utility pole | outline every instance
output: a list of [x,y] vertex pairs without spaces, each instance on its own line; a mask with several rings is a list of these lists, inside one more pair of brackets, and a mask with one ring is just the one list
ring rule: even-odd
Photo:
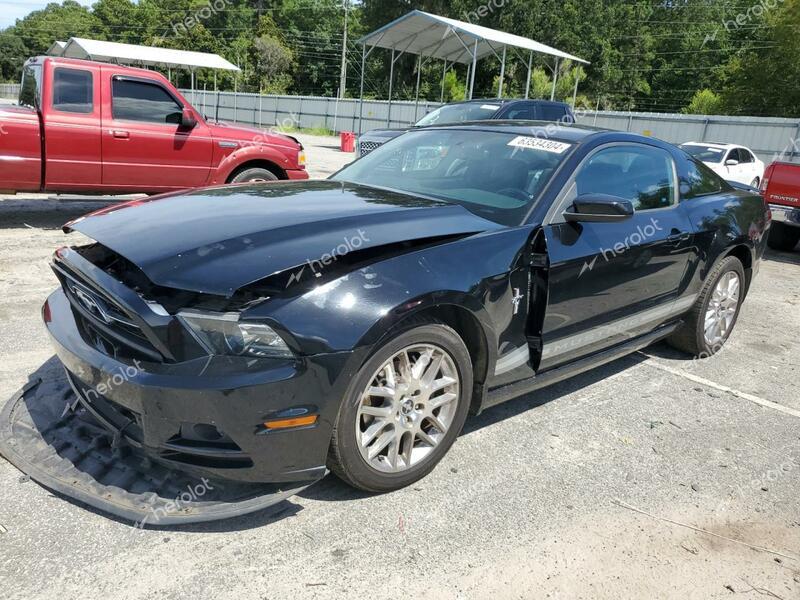
[[342,47],[341,66],[339,92],[339,98],[345,98],[347,61],[346,57],[347,49],[348,19],[348,10],[349,0],[343,0],[344,16],[344,26]]

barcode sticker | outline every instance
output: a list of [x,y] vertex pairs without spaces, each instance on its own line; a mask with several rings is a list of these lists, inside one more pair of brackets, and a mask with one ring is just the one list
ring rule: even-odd
[[561,154],[571,147],[571,144],[550,140],[527,136],[517,136],[507,144],[511,146],[542,150],[548,152]]

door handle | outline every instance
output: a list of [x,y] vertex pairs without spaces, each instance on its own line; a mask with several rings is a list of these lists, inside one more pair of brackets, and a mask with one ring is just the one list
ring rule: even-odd
[[125,139],[129,139],[130,135],[128,131],[120,130],[111,130],[111,132],[114,138]]

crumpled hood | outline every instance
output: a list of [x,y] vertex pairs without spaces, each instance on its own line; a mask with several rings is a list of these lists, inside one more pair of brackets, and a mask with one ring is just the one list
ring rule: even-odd
[[208,124],[214,139],[237,140],[235,141],[275,144],[285,146],[292,148],[298,148],[299,144],[298,140],[288,135],[275,132],[266,129],[262,130],[254,127],[250,127],[221,121],[215,122],[211,120]]
[[461,206],[358,185],[332,181],[311,181],[218,187],[130,202],[102,209],[65,225],[64,232],[78,231],[116,252],[138,266],[153,283],[166,287],[229,296],[241,287],[290,268],[313,262],[318,266],[325,260],[351,252],[406,241],[474,233],[501,228],[498,224],[476,216]]

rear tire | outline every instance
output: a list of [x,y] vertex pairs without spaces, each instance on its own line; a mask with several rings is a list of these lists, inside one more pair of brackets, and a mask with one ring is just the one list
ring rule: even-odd
[[230,183],[242,183],[249,182],[253,183],[271,181],[275,181],[279,179],[278,176],[269,170],[264,168],[255,167],[253,168],[246,169],[237,174],[231,179]]
[[736,323],[744,296],[746,281],[742,263],[735,257],[727,256],[710,273],[693,307],[684,317],[684,324],[666,340],[671,346],[697,357],[708,357],[718,352],[726,342]]
[[760,181],[759,177],[755,177],[757,178],[754,178],[750,185],[752,187],[758,189],[760,182]]
[[768,240],[768,246],[773,249],[784,251],[792,251],[800,239],[800,227],[788,226],[780,222],[773,221],[771,225]]
[[349,387],[334,427],[327,466],[341,479],[354,487],[371,492],[388,492],[410,485],[428,474],[444,456],[459,434],[467,417],[471,397],[473,376],[470,356],[464,342],[453,329],[441,324],[425,324],[402,332],[386,342],[361,368]]

